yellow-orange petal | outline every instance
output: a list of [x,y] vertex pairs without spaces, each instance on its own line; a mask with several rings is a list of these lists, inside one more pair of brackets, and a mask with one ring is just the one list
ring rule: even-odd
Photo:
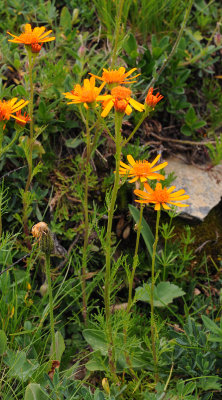
[[145,108],[144,105],[131,98],[130,97],[129,103],[138,111],[142,112],[144,109]]
[[148,193],[152,194],[153,192],[153,190],[147,182],[146,184],[145,182],[144,187],[147,191]]
[[106,106],[101,114],[102,117],[106,117],[109,113],[114,105],[114,102],[112,100],[111,98],[110,102],[109,100]]
[[128,170],[131,168],[126,164],[124,162],[120,161],[120,165]]
[[167,210],[170,210],[170,208],[166,203],[162,203],[163,208]]
[[132,156],[131,155],[127,155],[127,159],[131,166],[133,167],[136,163]]
[[128,183],[132,183],[138,180],[138,177],[137,176],[132,179],[128,181],[130,182]]

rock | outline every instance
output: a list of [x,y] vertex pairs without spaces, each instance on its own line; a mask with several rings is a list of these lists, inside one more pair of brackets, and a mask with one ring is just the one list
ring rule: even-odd
[[206,217],[210,210],[220,202],[222,195],[222,164],[216,166],[212,168],[208,168],[207,166],[198,166],[187,164],[179,158],[171,157],[165,161],[167,161],[169,166],[165,167],[166,176],[171,172],[175,172],[176,178],[171,185],[175,185],[178,190],[183,188],[190,197],[191,198],[185,202],[191,206],[184,209],[179,209],[182,211],[181,215],[202,220]]

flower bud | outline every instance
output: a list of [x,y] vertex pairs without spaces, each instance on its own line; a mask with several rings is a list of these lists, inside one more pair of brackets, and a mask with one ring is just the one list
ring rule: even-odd
[[50,254],[53,252],[54,248],[54,243],[50,229],[49,230],[48,225],[44,222],[39,222],[32,227],[32,234],[36,239],[37,237],[41,250],[46,254]]
[[40,289],[40,293],[42,297],[48,293],[48,285],[45,281],[41,286]]

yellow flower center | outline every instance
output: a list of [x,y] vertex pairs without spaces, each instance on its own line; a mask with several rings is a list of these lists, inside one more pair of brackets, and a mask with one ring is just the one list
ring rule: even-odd
[[71,91],[72,94],[79,97],[80,100],[85,103],[90,103],[95,101],[98,94],[96,88],[87,89],[83,87],[79,87],[79,84],[78,86],[74,88],[75,89]]
[[38,43],[39,36],[36,34],[32,32],[28,32],[30,33],[22,33],[19,37],[20,41],[26,44],[31,44]]
[[120,73],[119,70],[111,70],[109,71],[104,71],[102,75],[102,79],[108,83],[108,84],[115,83],[122,83],[124,81],[124,77],[123,74]]
[[12,111],[11,107],[8,103],[7,101],[3,100],[4,101],[0,101],[0,120],[9,120],[10,118],[11,113]]
[[167,192],[167,188],[162,188],[164,189],[155,189],[154,193],[153,191],[153,196],[154,200],[158,202],[159,203],[166,203],[169,199],[169,193]]
[[146,161],[136,161],[136,163],[133,167],[133,168],[135,175],[140,176],[145,176],[151,172],[152,172],[151,168],[150,167],[150,163]]
[[116,86],[118,87],[114,87],[111,91],[111,95],[116,98],[118,98],[118,100],[122,100],[130,98],[131,92],[131,90],[127,88],[120,86]]

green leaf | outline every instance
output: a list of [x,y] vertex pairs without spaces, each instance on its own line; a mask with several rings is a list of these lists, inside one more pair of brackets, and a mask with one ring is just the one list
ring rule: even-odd
[[7,337],[4,331],[2,330],[0,330],[0,356],[2,356],[6,349],[7,343]]
[[206,122],[203,120],[199,120],[201,121],[197,121],[193,123],[193,129],[196,130],[197,130],[206,125]]
[[198,386],[205,391],[210,390],[221,390],[221,385],[219,381],[220,378],[217,376],[211,376],[209,377],[201,379],[201,377],[199,383],[198,381]]
[[[142,226],[141,233],[145,242],[146,246],[151,258],[152,258],[153,250],[154,237],[149,226],[145,220],[146,219],[142,218]],[[131,205],[129,205],[129,209],[132,216],[136,224],[138,224],[139,220],[140,211],[135,207]]]
[[131,33],[130,32],[128,39],[123,43],[123,47],[124,49],[127,53],[129,55],[133,58],[136,58],[137,56],[137,43],[135,38],[133,34]]
[[103,355],[107,355],[108,353],[108,344],[106,340],[104,332],[94,329],[86,329],[83,331],[83,335],[88,344],[92,347],[94,351],[99,350],[102,354]]
[[46,400],[49,398],[44,392],[40,385],[41,384],[31,383],[26,387],[26,388],[24,400]]
[[197,119],[197,118],[194,108],[191,106],[187,112],[185,117],[185,121],[187,125],[191,126]]
[[4,359],[4,361],[9,368],[9,370],[8,374],[11,378],[15,378],[20,380],[23,381],[27,381],[33,374],[39,366],[39,365],[36,361],[36,360],[27,359],[26,357],[26,353],[23,351],[13,352],[15,351],[8,350],[7,355]]
[[65,145],[69,148],[73,148],[74,149],[78,147],[79,145],[83,143],[83,139],[78,137],[74,138],[68,139],[65,141]]
[[211,331],[211,332],[220,336],[222,336],[222,330],[216,323],[206,316],[202,315],[202,320],[206,328]]
[[60,27],[61,27],[66,31],[67,29],[71,31],[72,25],[72,17],[67,7],[64,6],[62,9],[60,17]]
[[[184,295],[185,293],[182,289],[175,285],[170,283],[171,282],[161,282],[156,286],[154,288],[154,306],[157,307],[163,307],[168,304],[172,303],[173,299]],[[143,287],[138,287],[136,290],[136,299],[142,301],[149,302],[150,304],[150,300],[151,284],[144,283]]]
[[[65,344],[64,339],[60,331],[58,331],[55,333],[56,351],[56,361],[57,359],[60,363],[62,355],[65,349]],[[53,350],[52,349],[52,345],[51,343],[50,351],[50,355],[52,355]]]
[[181,128],[181,132],[185,135],[187,136],[191,136],[193,132],[187,125],[183,125]]
[[86,369],[92,372],[95,371],[105,371],[105,368],[99,360],[93,359],[91,360],[89,360],[85,365]]

